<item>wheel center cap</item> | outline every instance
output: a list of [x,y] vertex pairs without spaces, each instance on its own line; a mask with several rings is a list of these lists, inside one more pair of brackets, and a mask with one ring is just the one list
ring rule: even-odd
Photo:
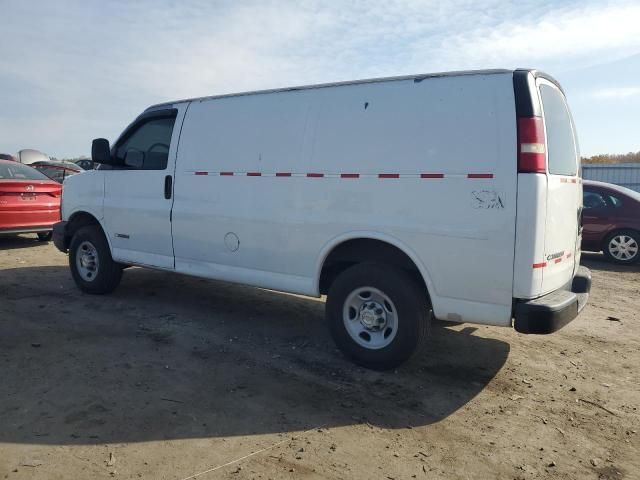
[[375,324],[375,315],[371,312],[366,310],[362,312],[361,313],[360,317],[363,324],[368,327],[373,327]]
[[386,323],[386,318],[383,307],[375,302],[367,302],[361,306],[359,315],[359,319],[362,325],[368,329],[373,330],[378,330],[384,327]]

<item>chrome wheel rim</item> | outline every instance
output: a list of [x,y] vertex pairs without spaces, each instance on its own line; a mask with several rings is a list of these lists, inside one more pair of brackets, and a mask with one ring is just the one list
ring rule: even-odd
[[83,241],[78,247],[76,254],[76,267],[79,274],[82,279],[88,282],[93,281],[97,276],[99,269],[99,259],[97,250],[91,242],[87,241]]
[[397,311],[391,299],[381,290],[371,287],[361,287],[352,291],[346,298],[343,309],[343,321],[346,329],[351,338],[359,345],[368,349],[380,349],[389,345],[394,339],[397,333],[398,322]]
[[608,246],[609,252],[615,259],[623,261],[629,261],[633,259],[637,256],[639,248],[637,242],[634,238],[627,235],[617,235],[611,239]]

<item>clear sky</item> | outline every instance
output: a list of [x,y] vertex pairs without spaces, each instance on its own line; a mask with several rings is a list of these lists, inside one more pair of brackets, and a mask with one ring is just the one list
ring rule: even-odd
[[91,139],[101,136],[114,140],[122,129],[149,104],[180,98],[362,78],[467,69],[533,67],[550,72],[564,85],[575,119],[583,155],[640,151],[640,1],[513,1],[434,0],[278,1],[149,0],[127,1],[79,1],[0,0],[0,152],[14,153],[23,148],[36,148],[59,158],[89,154]]

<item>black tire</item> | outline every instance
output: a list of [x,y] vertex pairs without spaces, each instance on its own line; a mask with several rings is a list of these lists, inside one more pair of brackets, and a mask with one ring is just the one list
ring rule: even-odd
[[52,231],[47,231],[49,232],[38,232],[37,235],[39,241],[43,242],[47,242],[51,240],[52,238]]
[[[356,363],[367,368],[378,370],[385,370],[394,368],[406,361],[415,353],[421,350],[426,342],[431,314],[431,310],[427,294],[410,274],[396,267],[372,263],[361,263],[353,266],[339,274],[329,289],[326,305],[326,315],[330,330],[335,342],[342,352]],[[397,311],[396,324],[397,331],[389,344],[377,349],[367,348],[356,342],[347,329],[343,317],[346,302],[351,294],[362,287],[370,287],[378,290],[389,298]],[[356,319],[351,321],[358,322],[360,317]]]
[[[606,258],[613,263],[624,265],[630,265],[640,261],[640,232],[633,230],[618,230],[608,235],[605,240],[603,246],[603,251]],[[617,237],[621,237],[635,246],[635,255],[630,255],[628,250],[621,252],[616,256],[615,252],[612,251],[612,241]],[[626,255],[629,258],[622,258]]]
[[[108,243],[101,228],[95,224],[78,229],[74,234],[70,243],[69,252],[69,264],[73,278],[77,286],[84,292],[92,294],[104,294],[112,292],[120,282],[122,274],[122,266],[112,259]],[[97,254],[97,266],[94,278],[87,279],[83,278],[78,265],[78,256],[81,255],[80,249],[91,248],[92,245]]]

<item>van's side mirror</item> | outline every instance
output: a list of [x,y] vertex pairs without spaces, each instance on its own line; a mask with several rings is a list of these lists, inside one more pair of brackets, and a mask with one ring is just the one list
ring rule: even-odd
[[113,164],[111,156],[109,141],[103,138],[93,139],[92,146],[91,157],[93,162],[101,164]]
[[125,156],[124,161],[125,166],[130,167],[136,169],[142,169],[144,162],[144,152],[137,150],[133,149],[126,152]]

